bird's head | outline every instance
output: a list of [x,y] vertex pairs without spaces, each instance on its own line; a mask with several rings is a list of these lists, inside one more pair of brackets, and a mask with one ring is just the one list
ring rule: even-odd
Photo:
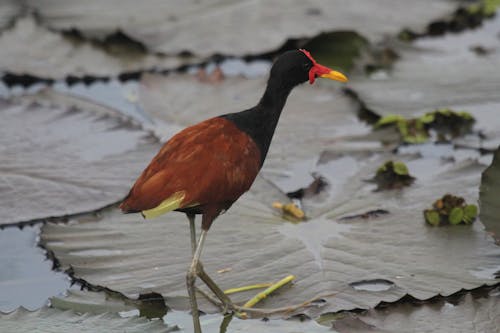
[[271,77],[275,77],[289,83],[293,86],[309,81],[311,85],[314,83],[316,78],[325,78],[342,82],[347,82],[348,80],[346,76],[339,72],[333,70],[316,62],[309,52],[303,49],[288,51],[279,56],[273,65],[271,71]]

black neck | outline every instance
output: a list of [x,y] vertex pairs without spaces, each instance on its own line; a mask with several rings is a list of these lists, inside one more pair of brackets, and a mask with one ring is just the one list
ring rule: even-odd
[[267,84],[264,94],[256,107],[261,107],[264,111],[269,113],[276,117],[276,123],[286,102],[288,96],[293,88],[286,85],[275,79],[270,78]]
[[276,79],[270,78],[263,96],[257,105],[251,109],[236,113],[229,114],[221,116],[235,123],[238,127],[249,135],[258,146],[261,153],[261,166],[266,156],[282,110],[293,87]]

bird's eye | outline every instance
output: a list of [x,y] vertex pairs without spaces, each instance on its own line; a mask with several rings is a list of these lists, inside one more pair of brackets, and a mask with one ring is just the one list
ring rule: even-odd
[[308,69],[310,66],[310,64],[308,63],[304,63],[303,66],[304,69]]

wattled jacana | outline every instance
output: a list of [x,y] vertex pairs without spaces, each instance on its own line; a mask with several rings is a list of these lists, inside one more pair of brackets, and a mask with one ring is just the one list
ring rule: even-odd
[[[345,82],[347,78],[342,74],[317,63],[306,50],[293,50],[282,54],[273,65],[264,95],[255,107],[240,112],[227,114],[206,120],[183,130],[166,142],[137,180],[120,207],[126,213],[141,212],[145,218],[151,218],[174,210],[186,213],[190,223],[191,243],[193,257],[186,279],[191,306],[195,332],[201,332],[198,310],[194,286],[196,276],[200,277],[222,302],[226,309],[233,307],[231,301],[204,271],[200,261],[201,252],[208,231],[215,218],[223,211],[227,210],[252,184],[264,162],[280,115],[289,94],[294,87],[309,80],[311,84],[319,77]],[[197,246],[194,220],[196,214],[202,214],[202,230]]]

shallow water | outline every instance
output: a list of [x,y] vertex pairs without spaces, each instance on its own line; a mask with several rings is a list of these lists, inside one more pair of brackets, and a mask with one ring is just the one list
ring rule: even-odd
[[44,250],[36,246],[38,234],[40,230],[40,226],[26,227],[21,230],[17,228],[7,228],[0,231],[0,310],[4,312],[11,311],[21,306],[31,310],[35,310],[48,303],[48,298],[55,295],[59,295],[65,292],[70,286],[70,281],[67,275],[60,272],[56,272],[52,270],[52,262],[46,258]]

